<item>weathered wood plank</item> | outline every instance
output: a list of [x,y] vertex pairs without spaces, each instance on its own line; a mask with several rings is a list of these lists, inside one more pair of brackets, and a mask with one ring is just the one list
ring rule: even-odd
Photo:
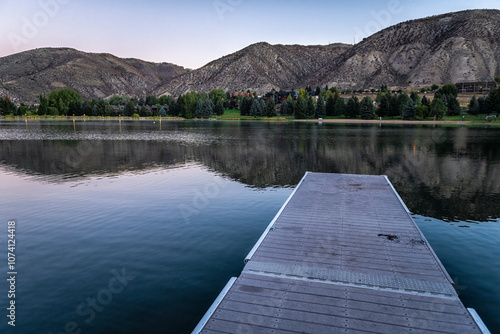
[[450,278],[415,224],[386,177],[308,173],[280,212],[249,256],[244,270],[220,302],[202,331],[208,333],[449,333],[480,333],[479,328],[452,288]]

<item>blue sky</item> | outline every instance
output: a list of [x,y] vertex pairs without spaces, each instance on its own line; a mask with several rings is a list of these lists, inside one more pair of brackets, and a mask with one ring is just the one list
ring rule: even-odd
[[69,47],[88,52],[111,53],[120,57],[138,58],[156,62],[168,62],[191,68],[198,68],[213,60],[241,49],[253,43],[264,41],[274,44],[301,44],[308,45],[341,42],[351,44],[377,31],[402,21],[455,11],[478,8],[500,9],[499,0],[455,1],[422,0],[338,1],[227,0],[164,1],[154,0],[84,0],[0,0],[0,56],[40,47]]

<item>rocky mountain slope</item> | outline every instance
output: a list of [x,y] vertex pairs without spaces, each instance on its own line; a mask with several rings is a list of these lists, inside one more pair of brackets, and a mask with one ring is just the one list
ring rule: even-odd
[[401,23],[378,32],[355,45],[335,44],[323,46],[271,45],[267,43],[258,43],[212,62],[199,69],[191,71],[175,65],[166,63],[156,64],[134,59],[122,59],[109,54],[98,54],[86,53],[71,49],[38,49],[0,58],[0,96],[6,96],[28,102],[37,102],[39,93],[67,87],[74,89],[86,98],[107,97],[116,94],[127,94],[133,96],[144,96],[149,94],[178,96],[189,91],[207,92],[215,88],[233,91],[248,89],[262,93],[275,89],[290,89],[316,85],[344,88],[360,88],[377,87],[383,84],[391,86],[416,87],[463,81],[491,81],[500,74],[500,10],[471,10],[441,15]]
[[406,22],[390,27],[375,34],[354,46],[330,64],[308,77],[308,81],[342,87],[356,87],[361,88],[386,84],[397,86],[408,86],[417,87],[426,85],[468,81],[491,81],[500,74],[500,10],[472,10],[437,16]]
[[176,78],[156,91],[159,94],[181,94],[191,90],[200,91],[208,91],[214,88],[222,88],[228,90],[250,89],[262,93],[273,89],[288,89],[316,85],[344,88],[355,88],[378,87],[383,84],[391,86],[414,87],[465,81],[492,81],[500,72],[500,10],[469,10],[405,22],[385,29],[367,38],[357,45],[334,44],[326,46],[288,46],[259,43],[210,63],[199,69]]
[[136,59],[124,59],[108,54],[99,54],[87,53],[67,48],[43,48],[20,53],[0,58],[0,96],[5,96],[27,102],[38,102],[38,95],[43,92],[49,93],[55,89],[66,88],[74,89],[85,98],[102,98],[117,94],[127,94],[133,96],[143,96],[149,93],[157,86],[188,71],[180,66],[166,63],[151,63]]
[[249,46],[242,50],[212,62],[197,70],[185,74],[174,79],[169,83],[160,87],[156,91],[158,95],[166,94],[177,95],[192,91],[209,91],[216,88],[232,91],[250,89],[251,91],[266,92],[272,89],[289,88],[299,88],[310,74],[324,67],[337,58],[352,46],[344,44],[334,44],[323,46],[277,45],[271,45],[267,43],[258,43]]

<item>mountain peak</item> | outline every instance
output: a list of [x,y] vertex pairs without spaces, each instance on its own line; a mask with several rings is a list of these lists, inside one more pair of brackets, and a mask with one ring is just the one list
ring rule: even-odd
[[216,88],[232,91],[250,90],[262,93],[275,89],[289,89],[309,86],[325,86],[344,88],[356,88],[377,87],[381,85],[408,87],[418,87],[451,82],[474,81],[491,81],[500,74],[500,10],[468,10],[463,12],[450,13],[399,23],[374,34],[355,45],[340,44],[318,45],[273,45],[266,42],[254,43],[238,51],[211,62],[197,70],[188,70],[176,65],[165,63],[158,64],[135,59],[122,59],[110,54],[87,53],[69,48],[42,48],[0,58],[0,96],[8,96],[26,102],[36,102],[39,93],[65,87],[74,89],[86,98],[105,97],[115,94],[124,94],[136,96],[171,94],[175,96],[191,91],[207,92]]
[[40,48],[0,58],[0,96],[7,96],[12,99],[30,103],[37,103],[39,93],[48,92],[62,88],[70,88],[75,90],[87,99],[94,98],[104,98],[116,94],[123,94],[135,96],[144,96],[149,93],[157,86],[170,80],[174,77],[188,72],[182,67],[165,63],[157,64],[135,59],[122,59],[108,53],[88,53],[70,48]]

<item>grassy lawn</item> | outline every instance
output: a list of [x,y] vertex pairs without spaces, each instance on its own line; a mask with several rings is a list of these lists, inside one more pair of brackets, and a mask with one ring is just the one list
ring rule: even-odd
[[240,115],[240,111],[236,109],[227,109],[224,111],[224,115],[220,116],[217,116],[217,119],[224,120],[259,120],[280,121],[291,120],[295,118],[292,116],[282,116],[280,115],[276,117],[260,117],[246,116],[242,116]]
[[[223,116],[217,116],[217,120],[250,120],[273,121],[291,121],[295,120],[295,116],[283,116],[279,115],[276,117],[263,117],[241,116],[239,110],[235,109],[229,109],[225,111]],[[459,116],[446,116],[440,121],[446,121],[463,122],[461,121],[471,122],[475,124],[485,124],[495,126],[500,126],[500,118],[497,120],[490,116],[490,121],[486,121],[487,115],[472,116],[470,115],[461,115]],[[57,120],[77,119],[108,120],[116,120],[120,119],[125,120],[133,118],[125,117],[87,116],[84,117],[80,116],[75,117],[69,116],[28,116],[29,119],[34,120],[40,119]],[[329,116],[324,118],[324,120],[349,120],[344,116]],[[24,116],[16,116],[8,115],[2,118],[7,120],[24,119]],[[397,120],[402,120],[402,117],[383,117],[382,120],[390,121]],[[158,116],[153,117],[141,117],[142,120],[160,120]],[[162,117],[161,120],[178,120],[183,118],[175,117]],[[417,118],[418,122],[423,120],[431,122],[435,119],[431,118],[425,119]],[[380,118],[376,117],[377,121]]]

